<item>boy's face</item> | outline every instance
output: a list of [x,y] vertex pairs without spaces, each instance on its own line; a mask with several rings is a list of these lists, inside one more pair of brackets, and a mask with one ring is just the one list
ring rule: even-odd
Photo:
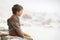
[[17,16],[21,16],[21,15],[23,11],[24,10],[19,10],[21,11],[17,12]]

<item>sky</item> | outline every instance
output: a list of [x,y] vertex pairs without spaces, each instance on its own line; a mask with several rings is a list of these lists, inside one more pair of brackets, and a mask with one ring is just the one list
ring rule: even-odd
[[59,16],[60,12],[60,0],[0,0],[0,16],[2,16],[3,15],[4,16],[3,14],[9,15],[11,12],[11,7],[15,4],[19,4],[23,6],[24,8],[24,10],[33,12],[37,12],[48,13],[57,13]]

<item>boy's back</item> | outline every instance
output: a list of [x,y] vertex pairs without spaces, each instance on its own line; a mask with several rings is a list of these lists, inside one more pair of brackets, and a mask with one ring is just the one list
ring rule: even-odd
[[7,21],[7,23],[9,27],[9,34],[12,36],[18,36],[22,37],[22,35],[20,27],[19,18],[16,16],[14,15],[10,17]]

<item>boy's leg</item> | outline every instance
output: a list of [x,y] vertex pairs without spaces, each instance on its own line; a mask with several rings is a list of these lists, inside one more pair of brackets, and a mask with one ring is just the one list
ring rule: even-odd
[[31,37],[29,34],[22,32],[23,35],[27,37]]
[[24,32],[22,32],[22,33],[27,40],[33,40],[33,38],[30,38],[32,37],[28,34]]
[[22,32],[24,36],[27,40],[33,40],[33,38],[31,38],[31,36],[26,33]]

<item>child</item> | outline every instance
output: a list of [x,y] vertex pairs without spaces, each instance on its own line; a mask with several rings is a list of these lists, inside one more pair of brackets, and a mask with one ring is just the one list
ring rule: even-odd
[[9,27],[9,35],[14,36],[22,37],[23,38],[27,38],[31,37],[31,36],[21,31],[21,28],[19,20],[19,15],[20,17],[23,11],[23,7],[21,5],[17,4],[16,4],[12,7],[12,11],[13,15],[7,20],[7,23]]

